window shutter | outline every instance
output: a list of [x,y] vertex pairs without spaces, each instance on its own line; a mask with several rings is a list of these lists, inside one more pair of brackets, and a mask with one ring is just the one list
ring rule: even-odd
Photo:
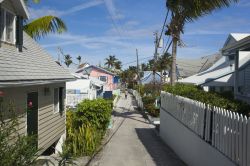
[[[4,22],[4,12],[2,8],[1,7],[1,3],[0,5],[0,40],[4,39],[3,38]],[[0,43],[0,48],[1,46],[1,41]]]
[[23,18],[21,16],[17,16],[16,23],[16,45],[20,52],[22,51],[23,43]]
[[59,112],[62,114],[64,110],[64,87],[60,87],[59,90]]

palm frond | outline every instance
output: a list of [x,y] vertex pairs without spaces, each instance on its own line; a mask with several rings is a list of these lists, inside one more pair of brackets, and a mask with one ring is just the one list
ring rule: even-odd
[[47,35],[51,33],[57,33],[59,34],[63,32],[67,31],[67,28],[63,21],[59,18],[55,16],[51,16],[52,15],[48,16],[44,16],[40,18],[34,20],[30,22],[24,26],[24,31],[28,34],[33,38],[37,40],[38,39]]

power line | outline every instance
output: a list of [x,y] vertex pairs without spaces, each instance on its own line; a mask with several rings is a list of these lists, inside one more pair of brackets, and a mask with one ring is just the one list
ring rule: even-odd
[[170,40],[170,36],[168,36],[168,39],[162,53],[163,55],[166,51]]
[[159,43],[162,37],[163,32],[166,24],[169,12],[169,8],[168,10],[164,21],[161,32],[158,43],[157,42],[157,47],[159,47]]
[[[111,19],[113,25],[121,39],[123,39],[122,35],[120,34],[125,34],[125,29],[124,31],[125,27],[121,26],[118,25],[118,23],[116,23],[115,19],[114,19],[112,14],[108,8],[107,4],[105,0],[102,1],[105,3],[105,7]],[[124,36],[124,39],[128,40],[128,41],[133,43],[133,45],[135,45],[134,41],[132,39],[130,40]],[[133,49],[135,48],[132,48],[128,46],[128,48]],[[118,21],[119,23],[119,20]]]
[[168,52],[169,49],[172,44],[173,40],[172,39],[164,53]]
[[[122,64],[125,65],[131,64],[137,62],[137,60],[129,62]],[[152,58],[154,57],[150,56],[148,57],[138,59],[140,60],[140,61]]]

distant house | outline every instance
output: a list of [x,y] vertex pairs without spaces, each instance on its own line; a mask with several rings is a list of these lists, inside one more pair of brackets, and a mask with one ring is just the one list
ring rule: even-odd
[[[230,91],[234,92],[234,94],[240,98],[240,96],[245,100],[250,94],[250,64],[249,66],[250,60],[250,47],[246,44],[250,44],[250,34],[238,34],[234,33],[230,34],[224,45],[222,49],[222,53],[223,57],[219,60],[211,67],[205,71],[181,80],[178,82],[189,83],[202,86],[207,90],[218,91],[216,92]],[[249,77],[249,83],[247,81]],[[237,76],[235,78],[236,72]]]
[[75,108],[77,104],[78,104],[85,99],[89,99],[92,100],[97,98],[100,97],[103,92],[103,84],[104,86],[105,82],[99,80],[99,79],[81,74],[74,73],[73,75],[75,76],[77,80],[68,82],[66,84],[66,106]]
[[189,59],[185,58],[186,59],[181,58],[177,58],[176,64],[177,66],[177,78],[179,79],[186,78],[188,77],[204,71],[211,67],[216,61],[222,57],[220,53],[216,53],[216,54],[205,56],[204,56],[200,58],[193,59]]
[[153,71],[144,71],[143,73],[143,77],[141,79],[141,84],[146,85],[144,84],[149,84],[154,82],[154,78],[156,83],[161,83],[161,74],[158,72],[155,73],[155,75],[154,77]]
[[238,34],[239,40],[235,41],[231,39],[228,39],[228,43],[223,47],[222,51],[222,55],[232,59],[234,60],[234,74],[232,78],[233,79],[234,93],[235,98],[243,100],[249,103],[250,103],[250,61],[246,62],[247,63],[242,64],[241,60],[243,55],[248,55],[246,56],[250,57],[250,34]]
[[117,88],[119,81],[119,76],[107,70],[100,67],[94,66],[95,65],[90,65],[90,66],[82,68],[77,70],[76,73],[81,73],[85,75],[90,75],[88,76],[96,78],[98,79],[106,83],[104,85],[103,88],[104,92],[111,91],[115,90]]
[[18,130],[20,134],[37,135],[37,145],[40,150],[41,148],[40,154],[43,152],[53,144],[57,142],[65,132],[65,86],[66,82],[75,79],[69,73],[56,63],[54,61],[51,56],[36,43],[33,39],[23,32],[23,18],[28,19],[28,13],[23,0],[0,0],[0,35],[1,33],[0,50],[0,102],[4,106],[0,108],[0,113],[6,115],[10,103],[12,103],[17,114],[20,115],[20,125]]

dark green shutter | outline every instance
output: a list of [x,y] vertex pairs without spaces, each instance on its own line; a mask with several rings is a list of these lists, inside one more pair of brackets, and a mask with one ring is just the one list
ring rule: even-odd
[[59,90],[59,112],[62,114],[64,110],[64,87],[60,87]]
[[22,52],[23,42],[23,18],[21,16],[17,16],[16,25],[16,45],[20,52],[21,50]]
[[[3,28],[4,28],[2,24],[3,24],[3,20],[4,18],[3,13],[4,15],[2,8],[1,7],[1,3],[0,6],[0,40],[2,40],[2,37],[3,33],[2,35]],[[0,48],[1,46],[1,41],[0,43]]]

